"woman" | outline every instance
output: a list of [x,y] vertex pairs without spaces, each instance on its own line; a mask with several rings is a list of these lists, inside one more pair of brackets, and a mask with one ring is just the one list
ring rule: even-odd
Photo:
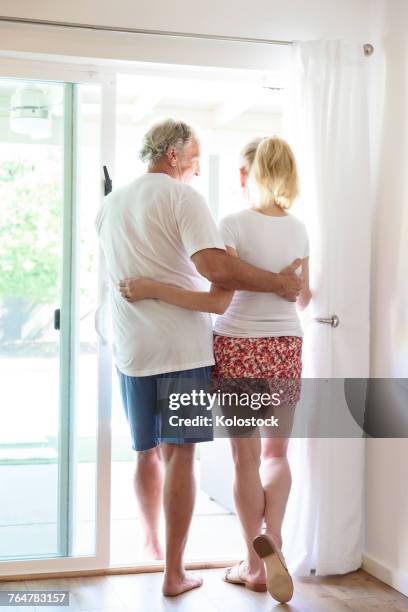
[[[156,298],[188,309],[217,313],[214,329],[214,378],[227,381],[234,379],[261,379],[271,384],[279,378],[279,387],[285,386],[281,405],[273,413],[289,423],[289,431],[294,407],[298,399],[301,373],[302,331],[294,303],[285,300],[275,294],[240,291],[232,292],[212,285],[209,292],[196,292],[158,283],[150,279],[134,279],[125,283],[127,298],[133,301],[148,298]],[[240,173],[241,184],[251,208],[227,216],[221,221],[220,230],[229,253],[263,269],[277,272],[299,257],[302,261],[303,288],[297,302],[298,309],[305,309],[310,301],[308,262],[308,240],[304,224],[287,212],[298,194],[298,178],[295,158],[288,144],[283,140],[273,137],[252,141],[243,149]],[[293,596],[293,584],[281,552],[282,542],[281,529],[291,485],[291,477],[287,454],[289,432],[287,428],[283,437],[272,437],[271,432],[252,432],[245,437],[231,437],[231,445],[235,468],[234,497],[247,548],[247,559],[226,571],[225,580],[258,591],[268,590],[275,599],[284,603]]]

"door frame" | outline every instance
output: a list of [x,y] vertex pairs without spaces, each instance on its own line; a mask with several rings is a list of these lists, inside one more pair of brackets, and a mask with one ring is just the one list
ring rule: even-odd
[[[148,565],[144,563],[136,563],[130,567],[114,567],[110,565],[110,537],[111,515],[110,499],[111,485],[111,437],[112,353],[109,344],[103,340],[105,320],[102,315],[97,327],[101,333],[98,339],[98,422],[97,441],[96,544],[95,556],[65,557],[6,562],[0,562],[0,581],[2,577],[32,575],[55,575],[72,574],[73,572],[106,574],[111,573],[150,571],[162,571],[163,563]],[[98,65],[73,63],[70,58],[67,62],[6,58],[0,56],[0,76],[72,83],[99,83],[102,89],[101,152],[101,166],[106,165],[112,178],[115,178],[115,129],[116,87],[117,73],[130,74],[151,73],[146,62],[143,67],[134,68],[128,64]],[[99,256],[99,305],[103,305],[106,299],[106,291],[108,280],[103,257]],[[187,567],[195,569],[201,567],[224,567],[236,561],[230,559],[225,561],[193,563],[188,563]],[[262,72],[262,81],[267,84],[269,71],[254,67],[254,81]],[[225,71],[217,70],[219,79],[226,78],[224,72],[230,74],[232,68],[225,66]],[[176,66],[184,72],[192,73],[192,66]],[[101,170],[101,202],[103,199],[103,178]],[[252,72],[248,67],[242,70],[247,75]],[[214,70],[208,66],[208,72]]]
[[[100,155],[101,177],[100,190],[102,203],[104,192],[102,166],[107,165],[111,175],[114,179],[116,75],[95,66],[0,58],[0,77],[65,84],[64,101],[71,115],[65,120],[64,137],[68,139],[72,153],[64,162],[64,243],[65,249],[63,267],[69,287],[65,288],[61,300],[61,310],[75,308],[71,288],[75,273],[75,258],[70,262],[76,237],[72,222],[76,214],[75,179],[76,119],[75,115],[76,99],[76,85],[87,84],[99,84],[101,88],[101,136]],[[111,381],[112,356],[110,346],[98,337],[98,381],[96,483],[96,493],[95,530],[96,538],[94,555],[73,557],[65,556],[4,561],[0,561],[0,580],[5,577],[85,571],[104,570],[109,569],[110,543],[110,512],[111,438],[110,426],[111,414]],[[72,383],[69,372],[75,331],[71,327],[71,321],[61,316],[61,326],[67,335],[67,345],[64,349],[68,365],[67,371],[61,374],[65,383],[61,400],[61,415],[65,414],[60,422],[61,431],[70,429],[70,446],[72,442],[73,424],[69,417],[71,410],[63,409],[63,402],[72,409]],[[64,553],[69,554],[67,543],[69,536],[71,515],[68,495],[59,493],[59,508],[62,512],[65,522],[59,536]],[[99,271],[99,300],[105,295],[107,276],[102,262]],[[59,477],[63,482],[70,481],[70,460],[67,465],[60,465]],[[70,448],[63,448],[63,453],[70,458]]]

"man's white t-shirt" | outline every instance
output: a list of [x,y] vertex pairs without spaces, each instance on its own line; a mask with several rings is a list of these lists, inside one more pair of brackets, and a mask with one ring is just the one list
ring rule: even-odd
[[189,185],[178,181],[163,173],[147,173],[130,184],[111,193],[105,200],[96,220],[96,225],[112,285],[111,301],[115,357],[119,370],[128,376],[144,376],[214,365],[211,318],[209,314],[191,311],[156,300],[149,299],[130,304],[121,296],[117,286],[120,280],[132,277],[146,277],[187,289],[202,291],[208,289],[208,282],[200,276],[190,258],[195,253],[206,248],[226,248],[203,197]]
[[[309,246],[306,228],[300,220],[291,214],[281,217],[269,216],[250,209],[227,216],[220,222],[220,230],[225,244],[235,249],[242,260],[259,268],[277,273],[298,258],[304,259],[309,256]],[[266,293],[243,291],[235,291],[232,301],[225,314],[216,318],[214,329],[216,334],[237,337],[303,336],[303,334],[295,303],[288,301],[273,293]]]

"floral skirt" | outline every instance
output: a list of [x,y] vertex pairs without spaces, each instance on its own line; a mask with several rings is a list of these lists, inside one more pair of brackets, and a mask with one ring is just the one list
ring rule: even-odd
[[[242,389],[248,386],[262,393],[267,388],[269,393],[280,392],[282,403],[292,406],[298,402],[300,397],[302,365],[302,338],[294,336],[247,338],[214,335],[214,348],[215,364],[212,375],[214,380],[223,381],[223,389],[237,387],[237,382]],[[251,382],[243,379],[257,379]],[[239,379],[235,384],[233,379]]]

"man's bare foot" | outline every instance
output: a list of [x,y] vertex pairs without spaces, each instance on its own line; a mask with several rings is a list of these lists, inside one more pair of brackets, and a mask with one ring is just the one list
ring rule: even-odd
[[160,560],[164,559],[163,551],[159,541],[158,540],[148,541],[146,540],[143,547],[143,558],[149,559]]
[[176,596],[193,589],[200,587],[203,583],[202,578],[189,573],[184,573],[183,575],[176,577],[169,577],[165,575],[164,581],[162,589],[163,595],[171,597]]

